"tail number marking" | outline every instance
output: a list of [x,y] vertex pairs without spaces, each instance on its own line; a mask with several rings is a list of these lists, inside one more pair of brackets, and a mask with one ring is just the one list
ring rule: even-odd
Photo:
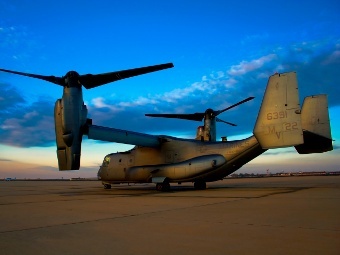
[[298,123],[296,122],[287,122],[283,124],[283,130],[281,131],[276,131],[276,130],[275,126],[267,126],[267,133],[266,131],[265,135],[270,135],[275,134],[278,140],[279,139],[281,138],[281,133],[284,132],[295,130],[298,130]]
[[284,123],[283,126],[284,130],[288,131],[297,130],[298,130],[298,126],[297,122],[293,122],[291,123]]
[[277,112],[273,112],[267,113],[267,120],[271,120],[280,119],[287,118],[287,111],[281,111]]

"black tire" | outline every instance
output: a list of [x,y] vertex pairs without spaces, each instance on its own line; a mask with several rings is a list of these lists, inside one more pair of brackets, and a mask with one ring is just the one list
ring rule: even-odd
[[159,191],[164,191],[162,192],[166,191],[169,191],[170,189],[170,184],[168,182],[165,182],[161,183],[157,183],[156,186],[156,190]]
[[156,186],[156,190],[159,191],[163,191],[163,183],[157,183]]
[[104,184],[103,187],[104,185],[104,189],[111,189],[111,185],[109,184]]
[[170,189],[170,184],[168,183],[163,183],[163,191],[169,191]]
[[194,184],[194,188],[197,190],[205,190],[206,188],[206,182],[202,181],[196,181]]

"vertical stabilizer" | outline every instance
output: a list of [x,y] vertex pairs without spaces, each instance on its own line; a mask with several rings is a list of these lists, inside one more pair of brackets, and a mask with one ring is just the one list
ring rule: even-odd
[[323,94],[319,95],[310,96],[306,97],[303,104],[301,114],[302,127],[304,131],[308,131],[321,136],[331,139],[331,133],[329,116],[328,111],[328,104],[327,95]]
[[304,138],[304,144],[296,146],[296,150],[301,154],[314,153],[320,153],[333,150],[331,132],[329,116],[328,109],[328,104],[327,95],[322,94],[320,95],[309,96],[304,99],[304,102],[302,107],[301,116],[302,126]]
[[293,146],[298,145],[303,143],[303,135],[301,123],[300,106],[299,101],[297,80],[295,72],[288,72],[290,73],[274,74],[269,78],[267,86],[255,126],[253,131],[262,148],[266,149]]

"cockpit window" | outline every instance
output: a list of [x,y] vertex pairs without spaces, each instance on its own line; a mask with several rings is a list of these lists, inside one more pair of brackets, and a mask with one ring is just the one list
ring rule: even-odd
[[108,156],[106,156],[103,161],[103,165],[104,167],[109,165],[110,161],[110,157]]

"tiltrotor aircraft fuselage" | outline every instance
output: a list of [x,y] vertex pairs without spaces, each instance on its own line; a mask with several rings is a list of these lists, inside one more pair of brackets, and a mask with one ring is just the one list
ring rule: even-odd
[[133,149],[125,152],[113,153],[106,155],[98,172],[98,177],[102,182],[105,188],[111,188],[111,184],[120,183],[155,183],[157,190],[169,190],[171,183],[193,182],[196,189],[206,189],[206,182],[217,181],[234,172],[253,159],[269,149],[294,146],[299,154],[328,152],[333,149],[328,112],[327,96],[323,94],[306,97],[301,109],[299,102],[297,80],[295,72],[276,74],[269,77],[268,83],[253,131],[254,135],[242,140],[228,141],[216,141],[216,122],[222,122],[232,125],[236,125],[217,118],[219,114],[229,109],[252,99],[251,97],[218,112],[208,108],[204,113],[186,114],[147,114],[147,116],[156,117],[176,118],[200,121],[204,120],[204,126],[200,126],[197,131],[196,139],[184,139],[162,135],[152,135],[93,125],[92,120],[87,118],[87,108],[83,101],[82,92],[82,86],[89,89],[111,82],[126,78],[172,67],[171,63],[95,75],[80,75],[72,70],[63,77],[45,76],[0,69],[2,71],[45,80],[63,86],[64,90],[62,98],[57,100],[55,106],[55,125],[59,170],[78,170],[80,166],[81,144],[83,135],[87,135],[91,139],[136,145]]

